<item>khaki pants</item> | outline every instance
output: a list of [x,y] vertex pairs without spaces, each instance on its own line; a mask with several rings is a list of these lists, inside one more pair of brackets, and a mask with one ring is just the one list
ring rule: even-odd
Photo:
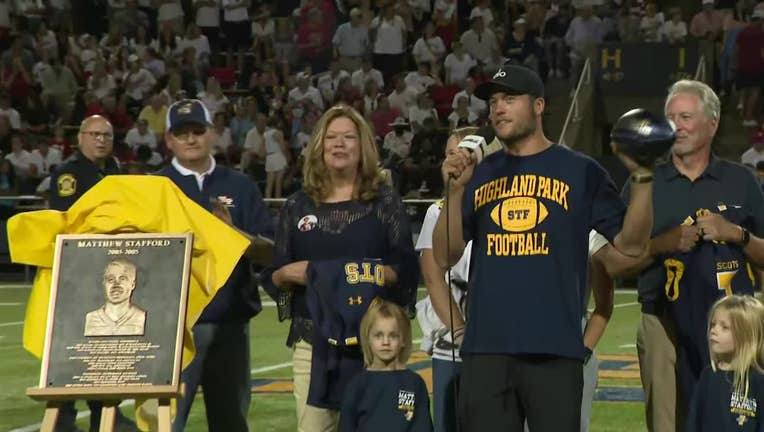
[[666,315],[659,316],[643,313],[637,333],[637,345],[640,369],[640,374],[646,400],[646,423],[649,432],[671,432],[684,430],[684,407],[676,370],[677,355],[674,325]]
[[293,367],[294,395],[296,402],[296,408],[298,432],[331,432],[336,431],[338,427],[339,413],[338,411],[314,407],[307,404],[307,400],[310,383],[310,374],[312,354],[312,346],[304,341],[300,341],[295,344],[293,355]]

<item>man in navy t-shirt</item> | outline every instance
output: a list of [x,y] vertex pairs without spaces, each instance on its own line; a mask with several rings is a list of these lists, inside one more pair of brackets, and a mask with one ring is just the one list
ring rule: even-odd
[[507,146],[504,152],[494,153],[476,165],[474,154],[462,149],[447,156],[442,169],[444,178],[451,179],[445,207],[435,227],[433,251],[440,265],[453,264],[461,255],[466,241],[473,240],[469,288],[468,320],[462,347],[463,368],[460,402],[460,423],[464,431],[502,430],[521,431],[525,419],[533,432],[579,432],[583,361],[591,352],[583,343],[581,320],[586,286],[588,239],[592,228],[604,236],[620,254],[636,257],[644,253],[652,224],[652,173],[625,156],[618,155],[632,174],[632,198],[627,209],[605,170],[592,159],[551,142],[543,135],[544,86],[536,73],[521,66],[505,65],[487,82],[478,87],[475,95],[490,102],[490,119],[497,136]]

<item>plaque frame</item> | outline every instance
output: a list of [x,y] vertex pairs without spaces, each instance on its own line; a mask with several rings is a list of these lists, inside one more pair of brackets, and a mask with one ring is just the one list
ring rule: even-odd
[[[193,233],[121,233],[117,234],[65,234],[56,236],[56,242],[46,329],[46,336],[41,366],[39,386],[28,389],[27,394],[34,399],[54,401],[59,400],[88,398],[95,397],[102,400],[132,399],[136,397],[161,399],[175,397],[181,393],[180,375],[183,350],[183,341],[185,326],[190,278]],[[56,320],[56,305],[59,292],[59,285],[61,274],[61,262],[64,241],[81,241],[138,240],[183,240],[183,266],[181,270],[181,283],[177,307],[178,317],[173,339],[172,370],[170,382],[138,385],[97,385],[76,387],[48,385],[49,370],[51,365],[51,349],[53,341],[53,331]]]

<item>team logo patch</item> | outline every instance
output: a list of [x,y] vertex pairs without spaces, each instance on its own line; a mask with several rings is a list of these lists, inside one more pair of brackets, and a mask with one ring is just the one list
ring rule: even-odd
[[73,195],[76,191],[76,186],[77,182],[75,177],[71,174],[63,174],[58,178],[57,183],[58,195],[64,197]]
[[545,205],[540,201],[532,197],[513,197],[505,200],[496,205],[490,214],[492,220],[499,226],[506,231],[511,232],[524,232],[533,228],[544,221],[548,215],[548,211]]
[[299,231],[303,232],[307,232],[313,230],[316,226],[318,221],[316,215],[306,215],[299,220],[297,227]]
[[398,409],[403,412],[404,416],[407,421],[412,421],[413,419],[415,404],[415,394],[416,393],[404,390],[399,390],[398,397]]
[[179,114],[183,114],[186,115],[191,113],[192,109],[192,103],[188,102],[178,107],[177,111]]

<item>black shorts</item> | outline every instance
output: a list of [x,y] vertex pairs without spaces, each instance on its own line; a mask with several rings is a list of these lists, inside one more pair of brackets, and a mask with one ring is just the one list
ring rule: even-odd
[[736,76],[736,87],[739,89],[761,87],[764,82],[764,73],[756,72],[749,72],[737,71]]
[[459,400],[459,422],[463,432],[486,431],[522,432],[526,419],[532,432],[580,432],[581,405],[583,388],[583,365],[581,360],[542,355],[464,354],[463,358]]
[[225,21],[223,23],[223,31],[225,35],[225,43],[228,48],[248,48],[251,43],[251,23],[248,19],[244,21],[231,22]]

